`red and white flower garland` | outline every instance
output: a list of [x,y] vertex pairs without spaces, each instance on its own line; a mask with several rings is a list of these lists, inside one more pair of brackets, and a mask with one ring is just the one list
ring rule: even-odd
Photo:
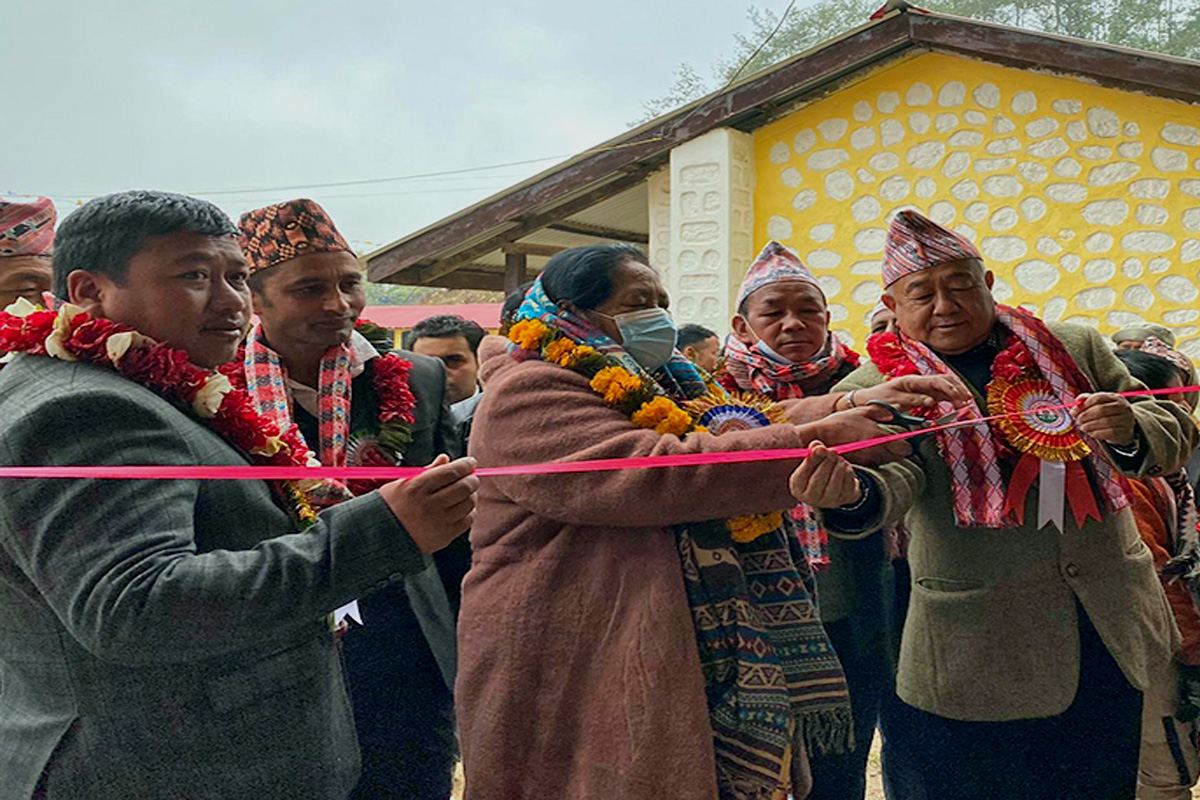
[[[81,361],[109,368],[126,378],[145,387],[167,400],[184,403],[192,413],[233,446],[249,456],[253,464],[275,466],[319,466],[295,424],[284,431],[272,420],[255,411],[247,391],[234,388],[227,374],[193,365],[185,351],[157,342],[129,327],[104,318],[92,316],[73,304],[64,304],[56,311],[42,310],[26,301],[19,301],[0,314],[0,353],[42,355],[66,361]],[[290,503],[292,512],[306,526],[317,518],[306,493],[322,483],[318,480],[271,482]]]

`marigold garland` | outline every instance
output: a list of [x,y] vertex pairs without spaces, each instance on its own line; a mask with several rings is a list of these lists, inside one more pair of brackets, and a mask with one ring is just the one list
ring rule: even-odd
[[[106,367],[168,400],[179,402],[236,448],[246,453],[254,464],[277,466],[310,466],[317,465],[296,425],[283,432],[274,421],[256,412],[248,392],[235,388],[224,370],[206,370],[190,363],[187,353],[139,334],[133,329],[104,318],[93,317],[72,304],[63,304],[57,312],[41,310],[29,303],[19,301],[0,314],[0,353],[43,355],[67,361],[82,361]],[[284,481],[271,483],[289,503],[296,518],[306,527],[316,520],[316,514],[306,493],[320,481]]]
[[594,349],[586,345],[578,345],[571,340],[564,337],[555,339],[544,348],[543,354],[546,360],[568,368],[574,368],[583,360],[597,353]]
[[669,398],[659,396],[641,406],[631,417],[634,424],[640,427],[652,429],[662,435],[669,435],[684,436],[693,426],[692,417]]
[[555,331],[537,319],[525,319],[514,324],[510,330],[509,337],[514,343],[526,350],[539,351],[545,343],[555,335]]
[[745,515],[729,519],[728,523],[732,539],[736,542],[743,543],[751,542],[763,535],[767,534],[783,525],[784,517],[782,510],[765,514]]
[[[509,340],[522,349],[538,353],[544,361],[571,369],[589,379],[589,387],[603,398],[604,402],[628,414],[634,424],[663,435],[684,436],[689,433],[709,433],[708,429],[697,424],[695,415],[670,398],[655,392],[653,388],[614,358],[600,353],[590,346],[578,344],[538,319],[525,319],[514,324],[508,334]],[[765,514],[742,515],[726,521],[731,538],[740,543],[750,542],[784,525],[784,513],[776,511]],[[713,397],[720,395],[730,399],[720,386],[711,380],[706,382]]]
[[591,388],[603,397],[606,403],[613,405],[619,405],[625,402],[633,393],[641,391],[643,387],[643,381],[621,366],[610,366],[602,369],[594,376],[590,382]]

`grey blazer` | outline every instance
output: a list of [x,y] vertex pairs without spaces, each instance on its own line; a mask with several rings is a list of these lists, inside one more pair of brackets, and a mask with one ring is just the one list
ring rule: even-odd
[[[29,799],[39,781],[48,798],[343,798],[355,784],[360,765],[354,727],[335,645],[323,616],[343,603],[429,565],[377,494],[372,493],[324,512],[316,525],[301,534],[264,483],[253,481],[0,480],[0,800]],[[215,434],[148,390],[99,367],[21,355],[0,373],[0,465],[246,465],[246,459]]]
[[[1037,528],[1036,492],[1030,492],[1024,525],[995,530],[959,528],[955,520],[951,472],[934,439],[919,443],[919,458],[891,463],[870,471],[884,494],[884,525],[904,520],[912,535],[908,556],[912,575],[912,595],[902,639],[896,691],[905,703],[934,714],[958,720],[994,722],[1062,715],[1076,696],[1080,671],[1077,605],[1083,607],[1131,685],[1143,691],[1162,673],[1178,645],[1178,633],[1151,556],[1128,509],[1076,526],[1070,516],[1066,532]],[[1146,446],[1146,457],[1135,477],[1156,476],[1176,471],[1196,445],[1198,432],[1187,411],[1174,403],[1147,399],[1133,403],[1136,423]],[[1145,388],[1133,379],[1094,329],[1052,322],[1049,327],[1098,391],[1116,392]],[[875,365],[864,365],[834,389],[838,391],[875,386],[884,380]],[[975,392],[976,403],[986,409],[985,399]]]

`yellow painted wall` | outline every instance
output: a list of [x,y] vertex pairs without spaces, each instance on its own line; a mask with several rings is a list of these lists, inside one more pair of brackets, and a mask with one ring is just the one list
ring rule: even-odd
[[897,209],[913,207],[974,239],[997,275],[997,298],[1029,307],[1044,318],[1096,325],[1105,333],[1144,319],[1175,330],[1181,350],[1200,359],[1200,302],[1197,291],[1200,246],[1200,107],[1094,86],[1075,79],[1011,69],[949,55],[927,54],[885,68],[756,132],[755,244],[777,239],[798,251],[826,287],[836,330],[860,347],[866,338],[866,319],[881,292],[879,277],[887,222]]

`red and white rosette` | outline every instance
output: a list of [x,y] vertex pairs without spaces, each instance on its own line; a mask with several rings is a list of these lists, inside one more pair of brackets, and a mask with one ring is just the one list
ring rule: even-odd
[[1053,523],[1061,532],[1064,528],[1066,505],[1070,505],[1077,526],[1081,527],[1090,516],[1100,520],[1099,507],[1082,461],[1093,452],[1077,430],[1069,410],[1061,408],[1062,402],[1048,382],[1042,377],[1023,376],[1012,380],[996,376],[988,386],[987,400],[990,415],[1000,417],[994,423],[1010,446],[1022,454],[1011,476],[1006,494],[1005,511],[1012,513],[1018,524],[1024,524],[1027,494],[1036,481],[1038,488],[1038,528]]

